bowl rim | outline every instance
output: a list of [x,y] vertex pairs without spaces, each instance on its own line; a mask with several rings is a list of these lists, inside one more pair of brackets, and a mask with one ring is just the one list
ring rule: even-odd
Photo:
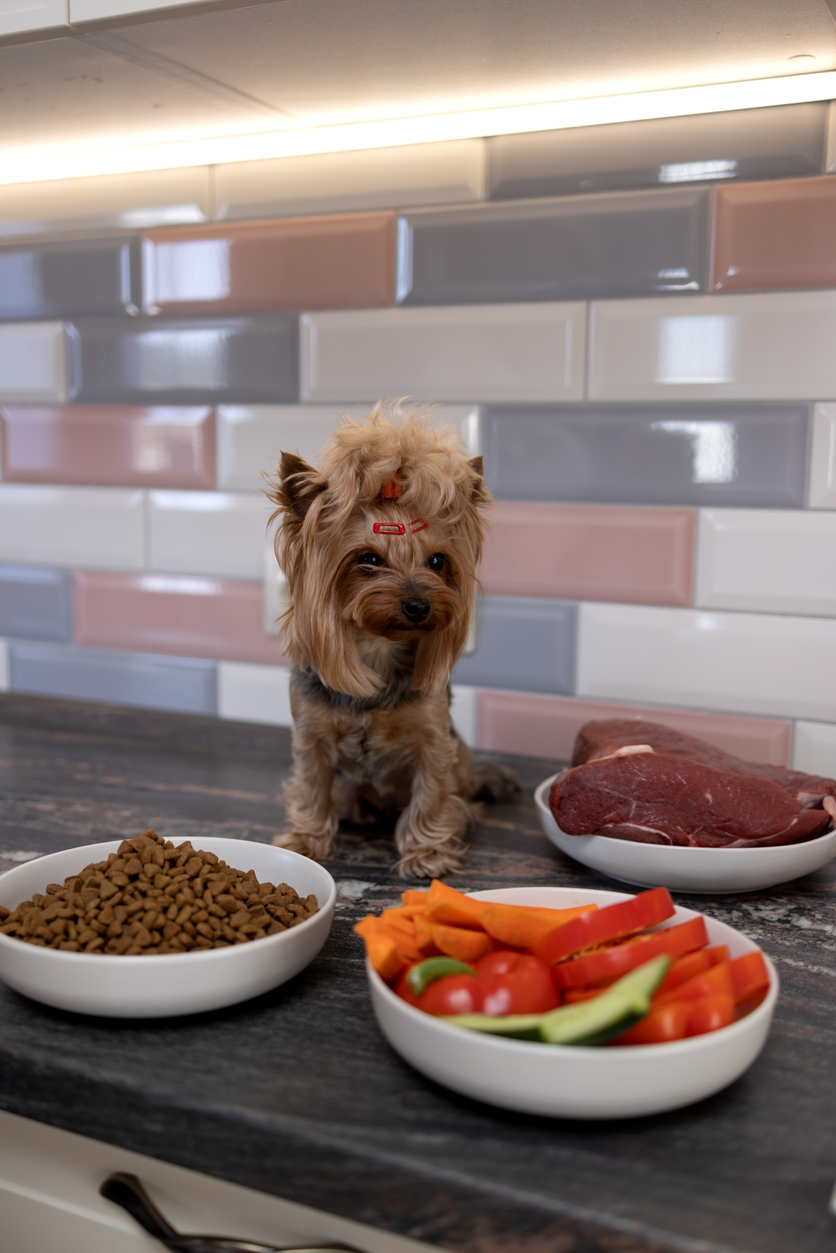
[[[168,954],[130,955],[72,952],[32,945],[0,933],[0,952],[20,953],[20,947],[24,945],[29,955],[40,954],[47,960],[84,961],[84,969],[92,969],[91,961],[98,963],[107,963],[106,969],[114,969],[126,963],[128,969],[146,968],[153,963],[164,962],[166,970],[189,959],[229,960],[231,955],[252,951],[255,942],[219,948]],[[318,905],[317,912],[298,925],[271,936],[261,937],[266,942],[272,942],[271,947],[289,942],[293,935],[302,933],[316,923],[336,902],[336,882],[324,866],[292,850],[251,840],[238,840],[233,837],[206,836],[204,842],[224,841],[245,847],[272,848],[275,852],[312,865],[327,878],[329,888],[326,902]],[[76,846],[40,856],[0,874],[0,884],[6,876],[50,858],[76,852],[91,852],[120,844],[123,839],[115,839],[92,845]],[[258,952],[265,954],[265,948],[259,947]]]
[[792,844],[777,845],[764,847],[746,848],[742,846],[735,848],[651,844],[624,840],[598,833],[591,833],[584,835],[573,835],[560,828],[545,798],[547,791],[562,771],[558,771],[544,780],[535,788],[533,796],[538,809],[549,817],[554,824],[559,835],[566,840],[598,840],[621,846],[628,844],[638,845],[644,849],[653,849],[655,855],[667,856],[686,854],[690,855],[712,853],[745,853],[748,861],[753,855],[768,856],[783,853],[787,850],[792,849],[819,847],[825,842],[836,843],[836,826],[831,830],[811,839]]
[[[659,1048],[665,1048],[665,1057],[686,1056],[709,1047],[716,1047],[715,1040],[730,1041],[753,1030],[763,1019],[771,1020],[779,994],[780,982],[777,970],[770,957],[743,933],[720,920],[708,919],[722,924],[751,943],[754,949],[762,953],[769,971],[770,983],[766,996],[757,1006],[742,1018],[718,1030],[699,1036],[658,1044],[632,1045],[615,1056],[658,1055]],[[427,1029],[440,1031],[442,1039],[471,1035],[474,1046],[508,1052],[523,1057],[531,1057],[530,1048],[540,1042],[506,1038],[485,1033],[469,1032],[423,1012],[398,996],[374,969],[366,957],[366,971],[370,985],[398,1010],[404,1012],[416,1022],[423,1022]],[[546,1046],[546,1055],[565,1059],[570,1056],[606,1058],[612,1056],[607,1046],[557,1045]],[[628,899],[636,894],[609,891],[602,889],[562,888],[558,885],[514,885],[520,887],[547,888],[575,892],[592,892],[618,900]],[[486,889],[465,894],[478,899],[498,892],[515,890],[511,889]],[[702,912],[677,905],[676,909],[689,917],[697,916]]]

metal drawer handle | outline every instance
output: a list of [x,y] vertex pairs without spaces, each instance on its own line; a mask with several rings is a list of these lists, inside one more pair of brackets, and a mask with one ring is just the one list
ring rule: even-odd
[[308,1245],[301,1247],[276,1246],[221,1236],[180,1234],[168,1222],[152,1202],[137,1177],[129,1173],[117,1172],[108,1177],[99,1189],[101,1195],[124,1209],[151,1235],[160,1241],[172,1253],[360,1253],[346,1244]]

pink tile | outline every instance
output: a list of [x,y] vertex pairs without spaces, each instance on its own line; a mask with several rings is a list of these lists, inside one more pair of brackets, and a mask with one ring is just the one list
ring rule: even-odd
[[491,518],[491,533],[482,562],[480,576],[486,593],[629,603],[681,606],[692,605],[695,510],[684,508],[497,502]]
[[711,290],[743,291],[836,286],[836,180],[831,176],[730,185],[715,188],[714,239]]
[[720,748],[749,760],[785,766],[790,764],[792,725],[790,721],[687,711],[655,707],[614,704],[553,696],[482,689],[478,694],[477,747],[486,750],[544,757],[569,762],[578,730],[587,721],[611,718],[638,718],[662,723],[686,734],[697,736]]
[[143,238],[144,308],[147,313],[178,315],[192,313],[225,312],[251,313],[274,310],[357,308],[392,305],[395,297],[396,213],[379,212],[257,222],[225,223],[202,227],[162,229],[148,232]]
[[74,573],[75,643],[136,651],[269,664],[286,664],[277,640],[264,634],[263,583],[173,575],[136,575],[85,570]]
[[148,486],[194,489],[215,487],[215,434],[213,409],[206,407],[55,406],[41,407],[0,406],[0,453],[5,481],[75,485]]

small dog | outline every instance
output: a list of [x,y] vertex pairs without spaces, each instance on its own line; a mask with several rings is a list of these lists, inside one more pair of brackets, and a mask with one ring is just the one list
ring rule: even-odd
[[475,765],[470,749],[457,737],[449,715],[449,676],[465,645],[475,606],[476,572],[483,541],[483,511],[493,502],[482,481],[482,457],[467,460],[457,436],[428,425],[421,410],[388,412],[380,402],[364,422],[345,421],[325,448],[319,470],[283,451],[279,474],[268,482],[277,520],[276,554],[288,584],[289,606],[281,621],[285,647],[293,663],[291,682],[294,771],[286,790],[288,831],[273,842],[321,860],[329,855],[341,817],[363,823],[399,813],[394,833],[400,876],[439,876],[460,868],[464,835],[478,813],[477,799],[506,800],[518,791],[514,774],[494,765]]

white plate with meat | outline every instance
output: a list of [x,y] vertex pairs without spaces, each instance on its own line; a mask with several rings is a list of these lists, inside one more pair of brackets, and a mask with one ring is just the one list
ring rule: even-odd
[[615,720],[585,725],[577,739],[573,768],[545,780],[534,794],[546,836],[565,853],[581,863],[626,883],[702,894],[756,891],[795,879],[825,866],[836,854],[836,830],[831,830],[836,803],[836,782],[774,766],[745,762],[712,746],[657,724]]

